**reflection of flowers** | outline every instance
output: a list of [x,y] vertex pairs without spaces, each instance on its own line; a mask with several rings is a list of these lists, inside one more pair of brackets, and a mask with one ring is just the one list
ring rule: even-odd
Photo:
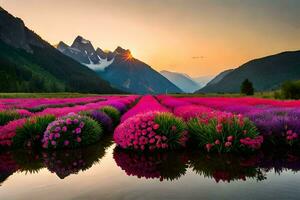
[[71,174],[76,174],[80,171],[84,171],[90,168],[104,156],[106,148],[112,144],[111,138],[103,138],[102,142],[85,148],[77,149],[67,149],[58,151],[48,152],[43,152],[42,154],[45,166],[53,173],[55,173],[62,179],[63,179]]
[[224,181],[222,182],[227,182],[239,180],[245,180],[248,178],[254,178],[259,181],[265,179],[266,177],[258,167],[258,163],[260,160],[260,154],[244,157],[240,157],[235,155],[227,154],[202,154],[198,152],[191,153],[190,165],[193,169],[197,173],[206,177],[213,178],[217,182]]
[[167,180],[174,180],[180,177],[185,174],[187,166],[187,161],[188,161],[187,157],[184,153],[174,152],[153,152],[150,154],[138,152],[127,151],[119,148],[115,148],[113,156],[116,164],[124,170],[128,176],[137,176],[138,178],[155,179],[160,179],[160,181]]
[[27,150],[19,149],[21,150],[17,150],[13,151],[13,157],[19,166],[19,171],[23,172],[36,173],[41,169],[45,167],[44,166],[42,162],[40,154],[38,152],[31,150]]
[[0,154],[0,184],[5,181],[8,177],[19,169],[19,166],[13,158],[12,153],[10,152],[4,152]]
[[266,172],[273,170],[278,174],[281,174],[283,171],[290,170],[294,172],[298,172],[300,169],[300,157],[299,153],[291,152],[283,152],[279,150],[279,151],[274,150],[273,152],[267,152],[269,151],[264,152],[264,157],[260,163],[259,162],[259,167],[265,171]]

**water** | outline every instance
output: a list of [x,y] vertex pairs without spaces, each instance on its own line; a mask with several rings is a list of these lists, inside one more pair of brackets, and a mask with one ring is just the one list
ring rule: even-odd
[[78,150],[50,153],[44,152],[39,154],[27,151],[0,152],[0,198],[5,200],[14,199],[58,199],[99,199],[103,200],[112,199],[198,199],[300,199],[299,187],[300,183],[300,156],[290,152],[278,153],[260,152],[254,155],[243,157],[231,155],[214,155],[188,151],[150,154],[139,154],[121,150],[115,147],[110,138],[106,138],[104,142],[88,148]]

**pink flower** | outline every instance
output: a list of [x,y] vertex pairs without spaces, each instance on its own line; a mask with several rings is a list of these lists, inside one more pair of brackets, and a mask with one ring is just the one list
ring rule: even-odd
[[213,145],[208,143],[208,144],[205,145],[207,151],[209,152],[210,150],[213,146]]
[[64,145],[67,146],[68,146],[70,142],[67,140],[65,142],[64,140]]
[[79,122],[78,119],[74,119],[73,121],[75,125],[76,124]]
[[298,138],[298,134],[297,133],[293,133],[292,137],[293,135],[293,138]]
[[215,142],[216,145],[219,145],[220,144],[220,140],[217,139]]
[[62,129],[63,132],[66,132],[67,131],[67,127],[65,125]]
[[79,143],[83,140],[79,137],[77,137],[76,141],[77,139],[77,143],[78,141]]
[[293,136],[290,135],[286,137],[288,141],[289,140],[293,140],[294,139]]
[[79,126],[81,128],[83,128],[85,124],[84,122],[81,122]]
[[160,129],[158,128],[160,127],[159,124],[154,124],[153,127],[154,130]]
[[147,133],[147,131],[146,130],[142,130],[142,135],[146,135]]
[[293,131],[292,130],[288,130],[287,133],[287,135],[292,135],[293,133]]
[[216,128],[217,133],[221,133],[223,128],[222,124],[218,124],[217,123]]
[[51,141],[51,143],[54,147],[56,144],[56,142],[55,141]]
[[177,127],[173,125],[171,128],[172,131],[176,131],[177,129]]
[[227,139],[229,142],[232,142],[233,138],[233,136],[228,136]]
[[150,145],[151,144],[155,143],[155,139],[153,138],[149,140]]
[[58,132],[62,129],[60,127],[56,127],[55,130],[55,132]]
[[80,134],[81,132],[81,128],[76,128],[75,131],[76,134]]
[[225,147],[229,147],[233,144],[230,142],[226,142],[225,145]]
[[66,119],[66,124],[69,125],[71,125],[72,124],[72,120],[69,118]]

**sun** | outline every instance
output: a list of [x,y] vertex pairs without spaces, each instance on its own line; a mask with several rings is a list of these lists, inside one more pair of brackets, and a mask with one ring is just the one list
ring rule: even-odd
[[131,53],[132,52],[126,52],[124,56],[125,60],[132,60],[133,58],[133,57]]

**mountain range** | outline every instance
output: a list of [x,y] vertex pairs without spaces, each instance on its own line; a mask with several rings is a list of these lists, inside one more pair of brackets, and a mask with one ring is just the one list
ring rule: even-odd
[[0,91],[3,92],[76,92],[103,93],[116,93],[120,91],[111,87],[109,83],[98,76],[94,71],[59,52],[51,45],[31,30],[27,28],[22,20],[13,16],[2,8],[0,8]]
[[57,49],[64,54],[85,65],[96,72],[100,77],[110,82],[112,86],[124,91],[132,93],[137,93],[142,94],[151,93],[155,94],[160,93],[180,93],[183,91],[180,89],[170,81],[145,63],[133,57],[130,50],[118,47],[112,52],[106,52],[99,48],[95,49],[90,41],[80,36],[77,36],[71,46],[61,42],[57,45]]
[[198,90],[199,89],[202,88],[214,78],[214,76],[201,76],[197,77],[193,77],[192,80],[196,82],[199,86]]
[[226,71],[222,73],[203,88],[197,91],[197,93],[212,93],[217,92],[226,93],[224,92],[233,93],[240,92],[240,88],[241,84],[245,79],[249,79],[253,84],[255,91],[270,91],[279,88],[283,82],[290,80],[300,80],[300,51],[288,51],[252,60],[233,70]]
[[186,74],[179,73],[177,72],[173,72],[165,70],[164,70],[160,72],[161,74],[173,83],[184,92],[187,93],[192,93],[201,88],[201,86],[189,76]]
[[129,93],[147,94],[193,92],[197,89],[196,93],[213,93],[217,92],[222,93],[226,92],[231,93],[239,92],[241,83],[248,78],[253,84],[255,91],[267,91],[278,89],[282,83],[288,80],[300,80],[300,51],[289,51],[252,60],[244,64],[237,68],[224,71],[212,79],[212,77],[206,77],[192,78],[183,73],[164,71],[160,73],[147,64],[132,56],[130,50],[118,47],[113,51],[104,51],[100,48],[95,49],[90,41],[80,36],[76,37],[74,41],[70,46],[61,41],[55,48],[30,29],[26,27],[23,21],[19,18],[13,16],[0,7],[0,92],[74,92],[97,93],[119,93],[122,91]]

